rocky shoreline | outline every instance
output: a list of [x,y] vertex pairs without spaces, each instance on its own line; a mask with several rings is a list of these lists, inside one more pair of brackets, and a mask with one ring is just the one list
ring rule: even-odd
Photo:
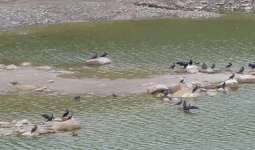
[[167,18],[208,18],[221,16],[219,12],[226,11],[254,11],[254,4],[253,0],[238,1],[228,0],[229,1],[223,0],[176,0],[172,1],[162,0],[112,0],[98,0],[94,1],[90,0],[53,0],[55,1],[47,0],[0,0],[0,29],[7,29],[15,27],[19,27],[38,24],[55,24],[69,22],[105,21],[116,20],[139,20],[144,19]]

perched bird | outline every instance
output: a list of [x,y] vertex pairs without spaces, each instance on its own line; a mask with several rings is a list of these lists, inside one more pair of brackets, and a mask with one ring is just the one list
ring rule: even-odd
[[52,113],[50,117],[48,114],[42,114],[42,118],[43,117],[48,120],[45,121],[52,121],[54,119],[54,115]]
[[72,117],[72,115],[68,116],[66,120],[70,120]]
[[65,110],[64,114],[61,116],[64,118],[68,116],[69,112],[68,108],[67,110]]
[[229,79],[234,79],[235,75],[235,73],[234,73],[227,79],[231,80]]
[[221,89],[219,88],[225,89],[226,85],[226,83],[224,82],[216,87],[218,88],[216,89]]
[[242,74],[243,73],[245,69],[244,66],[242,66],[239,71],[238,71],[235,73]]
[[11,81],[10,84],[13,85],[17,85],[19,83],[16,81]]
[[178,82],[183,83],[184,83],[184,81],[186,80],[182,79]]
[[177,64],[184,67],[185,69],[189,64],[189,62],[182,61],[179,61],[175,63]]
[[98,54],[96,53],[89,59],[94,59],[98,57]]
[[192,65],[193,64],[193,60],[191,58],[188,64],[188,65]]
[[35,132],[37,129],[38,128],[36,124],[31,130],[31,133]]
[[225,66],[225,68],[229,68],[233,65],[232,64],[230,61],[229,64]]
[[172,65],[170,65],[169,69],[174,69],[176,65],[175,64],[174,62]]
[[211,69],[213,69],[217,66],[215,64],[212,64]]
[[192,93],[196,92],[199,88],[199,86],[197,85],[192,89]]
[[77,101],[79,101],[81,98],[81,96],[75,96],[73,99]]
[[200,109],[196,106],[191,106],[189,103],[188,107],[185,100],[183,103],[183,111],[185,112],[189,112],[191,108],[192,109]]
[[206,70],[208,67],[206,63],[203,63],[201,67],[202,69]]
[[249,63],[248,65],[251,69],[255,69],[255,63]]
[[112,93],[113,98],[114,97],[118,97],[118,95],[114,93]]
[[99,56],[101,57],[105,57],[109,55],[107,54],[109,53],[105,52],[101,55]]

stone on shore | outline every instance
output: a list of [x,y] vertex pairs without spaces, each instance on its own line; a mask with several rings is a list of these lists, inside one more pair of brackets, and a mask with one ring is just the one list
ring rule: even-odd
[[195,73],[198,73],[199,71],[198,66],[194,65],[188,65],[186,69],[186,71],[189,73],[193,73],[191,74]]
[[160,84],[156,84],[158,85],[154,85],[150,87],[147,89],[147,93],[152,94],[156,94],[165,90],[168,90],[168,87],[166,85]]
[[20,64],[21,66],[26,67],[33,65],[29,62],[24,62]]
[[47,70],[48,71],[52,69],[50,66],[39,66],[35,68],[42,70]]
[[237,81],[241,83],[255,83],[255,76],[253,75],[240,75],[238,76],[237,77]]
[[4,68],[7,70],[15,70],[19,68],[15,65],[13,64],[12,64],[10,65],[8,65]]
[[86,63],[88,65],[104,65],[112,63],[111,62],[111,60],[109,58],[105,57],[98,57],[100,58],[91,59],[87,60]]
[[18,84],[14,86],[16,87],[15,88],[20,91],[30,91],[35,89],[36,87],[32,85],[26,84]]
[[49,128],[52,129],[55,131],[70,131],[74,130],[79,129],[81,128],[79,123],[75,120],[74,119],[70,119],[65,121],[59,122],[53,122],[52,126]]

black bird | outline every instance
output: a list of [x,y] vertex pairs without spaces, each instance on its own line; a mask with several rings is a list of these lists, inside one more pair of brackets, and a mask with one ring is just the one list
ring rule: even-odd
[[193,88],[192,93],[196,92],[199,88],[199,86],[197,85]]
[[107,54],[109,53],[105,52],[101,55],[99,56],[101,57],[105,57],[109,55]]
[[193,60],[191,58],[188,64],[191,65],[193,64]]
[[232,65],[231,61],[227,66],[224,67],[226,68],[230,68]]
[[48,114],[42,114],[42,118],[43,117],[48,120],[45,121],[51,121],[55,118],[54,117],[52,113],[50,117]]
[[73,99],[77,101],[79,101],[81,98],[81,96],[75,96]]
[[166,96],[169,94],[169,90],[167,90],[169,89],[165,90],[161,93],[165,94],[163,95]]
[[225,89],[226,85],[226,83],[224,82],[216,87],[219,89],[221,89],[219,88]]
[[177,64],[184,67],[185,69],[189,64],[189,62],[179,61],[175,63]]
[[65,110],[64,114],[61,116],[64,118],[68,116],[69,112],[68,108],[67,110]]
[[114,93],[112,93],[113,98],[114,97],[118,97],[118,95]]
[[169,69],[174,69],[176,65],[175,64],[174,62],[172,65],[170,65]]
[[200,109],[196,106],[191,106],[189,103],[188,107],[185,100],[183,103],[183,111],[185,112],[189,112],[191,108],[192,109]]
[[233,73],[229,78],[229,80],[234,78],[235,77],[235,73]]
[[181,78],[180,83],[184,83],[184,79],[182,79]]
[[38,128],[36,124],[31,130],[31,133],[35,132],[37,129]]
[[214,69],[216,65],[214,64],[212,64],[211,69]]
[[78,136],[78,133],[77,133],[73,131],[72,134],[72,136]]
[[72,115],[68,116],[69,117],[65,120],[70,120],[72,117]]
[[248,65],[251,69],[255,69],[255,63],[249,63]]
[[206,63],[203,63],[201,67],[203,69],[207,69],[208,67]]
[[237,70],[238,75],[239,74],[242,74],[243,73],[245,69],[243,65],[238,72]]
[[96,53],[89,59],[94,59],[98,57],[98,54]]

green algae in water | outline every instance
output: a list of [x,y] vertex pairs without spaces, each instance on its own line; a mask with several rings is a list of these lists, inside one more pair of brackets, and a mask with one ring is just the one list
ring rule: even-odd
[[[7,32],[0,33],[0,63],[11,64],[11,63],[18,64],[25,61],[29,61],[36,65],[49,65],[66,69],[71,68],[79,73],[71,77],[91,77],[95,76],[105,78],[129,78],[142,77],[155,74],[162,74],[168,72],[168,65],[174,61],[192,58],[197,61],[207,62],[209,64],[214,62],[218,66],[224,65],[228,62],[233,62],[237,70],[241,65],[245,65],[250,61],[254,61],[254,45],[255,33],[254,31],[255,21],[253,16],[245,17],[243,20],[242,17],[232,17],[237,15],[234,15],[223,18],[204,20],[175,19],[169,20],[126,21],[91,23],[75,23],[55,25],[36,26]],[[106,51],[110,53],[110,57],[113,61],[112,65],[96,68],[83,68],[85,60],[89,58],[95,52],[102,53]]]

